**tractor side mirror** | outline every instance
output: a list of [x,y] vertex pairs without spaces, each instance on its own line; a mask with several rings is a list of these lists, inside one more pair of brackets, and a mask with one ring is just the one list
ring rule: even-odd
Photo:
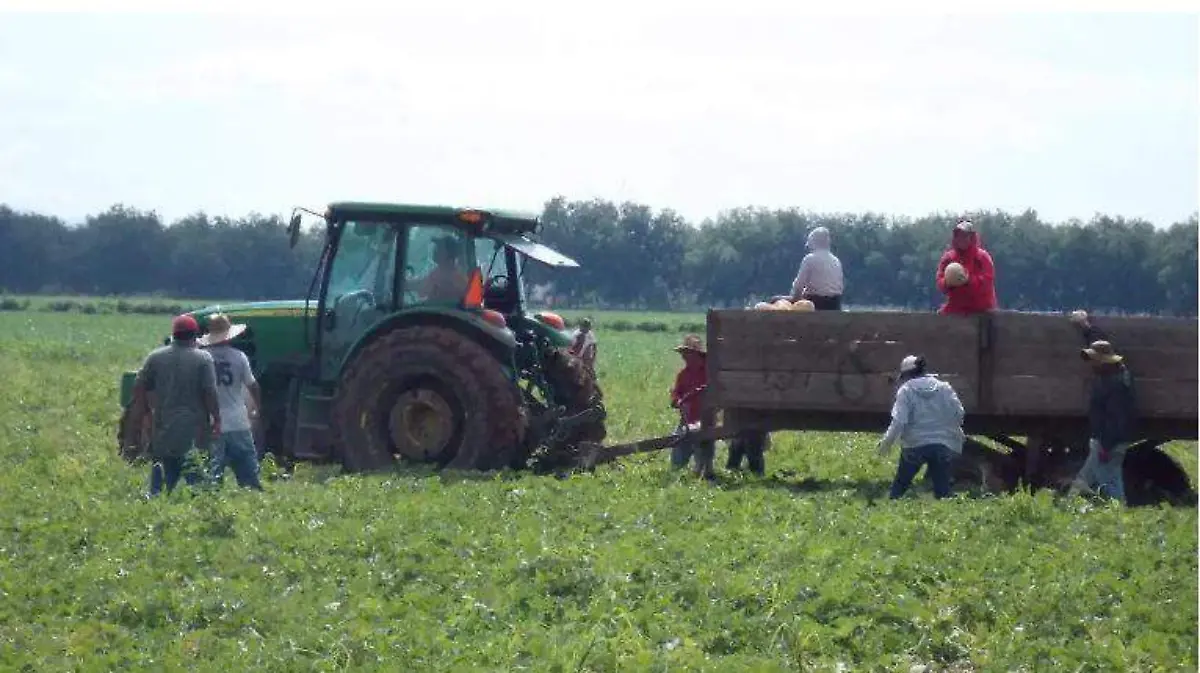
[[289,247],[294,248],[298,242],[300,231],[301,215],[298,211],[292,215],[288,226],[289,242]]

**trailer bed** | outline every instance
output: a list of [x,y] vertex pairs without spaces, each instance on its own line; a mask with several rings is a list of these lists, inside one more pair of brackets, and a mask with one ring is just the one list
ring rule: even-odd
[[[1083,341],[1080,330],[1063,316],[1002,311],[972,316],[947,316],[931,313],[710,310],[707,317],[709,391],[705,401],[710,426],[720,412],[728,424],[780,429],[878,431],[887,425],[894,394],[894,376],[901,359],[908,354],[924,354],[931,370],[955,387],[966,410],[964,429],[972,435],[1031,435],[1049,432],[1075,436],[1086,432],[1088,394],[1092,373],[1079,354]],[[1094,317],[1093,322],[1108,335],[1135,375],[1142,435],[1164,440],[1197,438],[1198,342],[1200,331],[1197,319]]]

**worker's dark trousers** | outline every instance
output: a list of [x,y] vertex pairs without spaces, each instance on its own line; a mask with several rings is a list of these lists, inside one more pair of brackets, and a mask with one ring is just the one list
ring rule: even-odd
[[193,451],[183,456],[163,456],[155,458],[151,468],[149,495],[155,496],[162,492],[164,488],[168,493],[172,491],[182,477],[189,486],[196,486],[202,481],[204,476],[200,470],[189,464]]
[[765,452],[767,441],[767,433],[745,432],[734,438],[729,443],[729,453],[726,465],[727,470],[740,470],[743,459],[745,459],[750,470],[761,477],[765,472]]
[[811,295],[806,298],[813,303],[814,309],[818,311],[841,311],[841,296],[821,296]]

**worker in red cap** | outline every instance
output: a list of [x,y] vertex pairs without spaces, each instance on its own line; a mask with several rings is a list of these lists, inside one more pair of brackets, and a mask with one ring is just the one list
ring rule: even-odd
[[200,330],[196,319],[189,315],[181,315],[172,320],[172,343],[155,349],[148,355],[136,377],[134,388],[134,404],[148,404],[152,414],[151,454],[153,461],[149,496],[157,495],[165,487],[169,493],[182,476],[190,486],[196,484],[203,473],[186,469],[189,458],[197,448],[207,446],[210,440],[220,434],[220,415],[213,358],[208,352],[197,347]]
[[938,313],[944,314],[969,315],[991,311],[997,308],[997,300],[995,290],[995,268],[991,256],[980,244],[979,235],[970,219],[959,219],[952,232],[951,248],[944,253],[939,263],[936,276],[936,286],[947,298]]

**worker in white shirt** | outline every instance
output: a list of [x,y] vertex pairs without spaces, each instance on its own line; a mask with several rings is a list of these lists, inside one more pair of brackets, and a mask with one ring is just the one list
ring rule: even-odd
[[792,300],[806,299],[812,302],[816,310],[827,310],[840,311],[844,284],[844,279],[841,261],[830,251],[831,239],[829,231],[824,227],[817,227],[809,233],[806,244],[810,251],[802,260],[792,288]]

